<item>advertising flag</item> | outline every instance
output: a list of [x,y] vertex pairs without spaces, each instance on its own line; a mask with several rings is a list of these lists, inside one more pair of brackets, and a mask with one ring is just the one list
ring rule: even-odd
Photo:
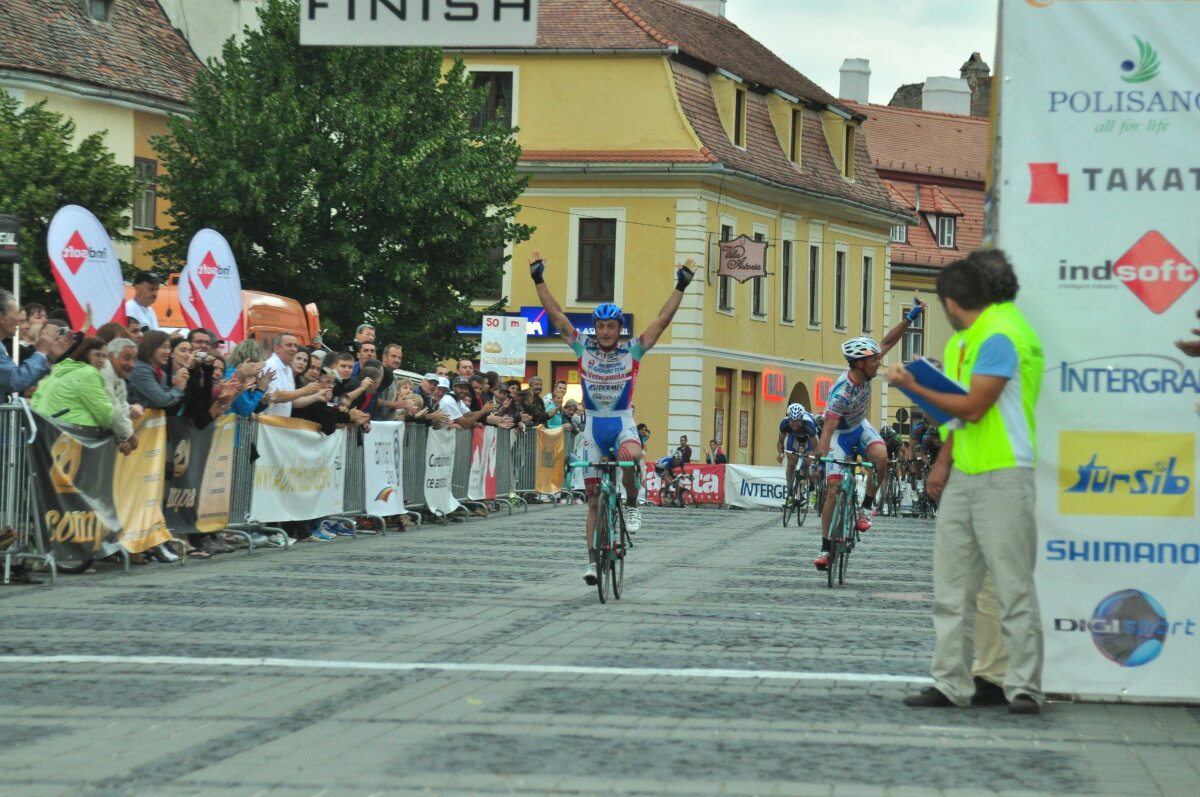
[[406,423],[374,421],[371,426],[371,433],[364,436],[363,454],[365,459],[365,507],[368,514],[384,517],[405,513],[403,458]]
[[1200,29],[1200,2],[1042,2],[1003,0],[1001,8],[999,107],[992,224],[1022,286],[1017,304],[1043,341],[1046,369],[1037,412],[1037,583],[1045,641],[1044,690],[1106,699],[1200,699],[1200,601],[1200,518],[1197,501],[1198,458],[1196,405],[1200,397],[1200,363],[1175,346],[1194,327],[1200,302],[1200,245],[1195,211],[1200,191],[1195,155],[1200,135],[1200,62],[1195,55],[1195,32]]
[[431,511],[443,515],[449,515],[461,506],[452,494],[452,478],[458,432],[452,429],[430,429],[427,436],[424,496],[426,505]]
[[494,371],[502,376],[524,378],[527,350],[526,322],[523,318],[502,316],[484,316],[481,337],[480,372]]
[[138,440],[138,446],[128,457],[115,452],[112,482],[113,499],[121,525],[120,542],[125,549],[132,553],[139,553],[170,539],[172,535],[166,524],[163,510],[164,476],[167,460],[167,434],[165,413],[161,410],[147,410],[134,424],[134,433]]
[[497,438],[496,427],[489,425],[475,427],[471,430],[472,442],[468,496],[472,500],[496,499],[496,472]]
[[285,417],[260,415],[256,448],[259,456],[254,465],[254,485],[250,519],[260,522],[300,521],[324,517],[342,512],[344,497],[346,441],[344,430],[330,435],[321,433],[317,425],[307,421]]
[[555,429],[549,429],[539,426],[537,430],[537,462],[535,484],[538,493],[554,495],[562,489],[564,478],[564,439],[562,427]]
[[66,205],[57,211],[48,228],[47,243],[52,272],[58,285],[61,297],[72,327],[91,335],[98,327],[110,322],[126,323],[124,282],[115,250],[107,232],[98,219],[88,210],[77,205]]
[[235,438],[235,415],[222,415],[201,430],[187,417],[168,417],[167,428],[170,456],[164,511],[169,526],[177,533],[199,533],[220,531],[228,526]]
[[196,233],[189,244],[186,266],[179,279],[178,294],[180,308],[190,328],[202,327],[212,330],[231,347],[242,341],[244,336],[242,287],[237,265],[232,250],[224,237],[214,230],[206,228]]

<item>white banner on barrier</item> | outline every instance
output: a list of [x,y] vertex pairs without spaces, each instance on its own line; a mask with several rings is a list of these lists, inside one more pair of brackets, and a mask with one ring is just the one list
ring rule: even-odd
[[432,511],[442,514],[449,514],[461,506],[451,493],[451,485],[456,441],[459,433],[451,429],[436,430],[431,428],[427,438],[424,492],[426,506]]
[[1194,55],[1195,32],[1200,29],[1200,2],[1002,2],[1000,134],[998,245],[1009,253],[1022,284],[1018,304],[1043,341],[1047,371],[1038,408],[1038,581],[1046,649],[1044,690],[1112,698],[1200,699],[1200,566],[1196,476],[1199,470],[1195,404],[1200,395],[1200,369],[1172,344],[1193,328],[1200,297],[1200,239],[1196,232],[1196,143],[1200,138],[1200,62]]
[[761,466],[725,465],[725,489],[724,504],[746,508],[777,508],[782,505],[786,493],[785,471],[782,466],[771,467]]
[[254,486],[250,516],[253,521],[266,523],[315,519],[342,512],[344,500],[346,431],[324,436],[314,424],[289,418],[260,419],[256,448],[259,456],[254,465]]
[[371,433],[364,435],[365,479],[365,507],[369,514],[385,517],[405,513],[403,487],[403,468],[402,464],[406,423],[374,421],[371,425]]
[[468,487],[468,497],[472,500],[494,499],[496,495],[496,481],[495,477],[497,440],[496,427],[486,425],[474,427],[471,431],[472,440],[470,477]]

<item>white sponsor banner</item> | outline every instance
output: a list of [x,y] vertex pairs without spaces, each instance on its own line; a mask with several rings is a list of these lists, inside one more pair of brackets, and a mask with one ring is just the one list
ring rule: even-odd
[[370,433],[364,436],[365,480],[365,505],[367,513],[380,516],[396,515],[405,512],[403,489],[403,459],[405,422],[372,421]]
[[445,515],[457,510],[461,506],[452,495],[451,483],[458,432],[452,429],[430,430],[427,438],[425,472],[424,495],[426,505],[431,511]]
[[98,219],[88,210],[78,205],[66,205],[58,210],[50,222],[47,235],[47,246],[53,274],[60,290],[60,295],[72,326],[90,335],[99,327],[110,322],[126,323],[124,308],[125,299],[124,284],[117,256],[107,232]]
[[496,427],[489,425],[474,427],[471,431],[471,463],[468,490],[468,497],[473,500],[495,499],[496,495],[495,473],[496,467],[497,437]]
[[524,378],[527,349],[526,321],[522,318],[501,316],[484,316],[482,320],[480,371],[485,372],[493,370],[502,376]]
[[534,46],[537,41],[537,0],[379,0],[300,0],[300,41],[302,45],[348,45],[473,47],[486,46]]
[[288,418],[260,418],[256,447],[259,456],[254,465],[254,485],[250,517],[253,521],[265,523],[316,519],[341,512],[343,507],[345,472],[346,430],[326,436],[313,424]]
[[1038,407],[1038,582],[1045,641],[1044,690],[1114,698],[1200,699],[1200,523],[1197,519],[1197,400],[1200,396],[1200,361],[1186,359],[1173,342],[1189,336],[1200,301],[1200,245],[1195,212],[1200,193],[1195,144],[1200,138],[1200,61],[1195,58],[1195,32],[1200,29],[1200,2],[1002,2],[998,184],[998,245],[1009,253],[1022,284],[1018,304],[1042,339],[1047,369]]
[[786,491],[784,467],[725,465],[725,489],[724,504],[746,508],[777,508],[782,505]]
[[203,327],[214,331],[219,338],[230,344],[227,351],[244,339],[242,287],[237,265],[232,250],[224,237],[214,230],[205,228],[196,233],[189,244],[186,266],[179,279],[178,298],[180,307],[190,328]]

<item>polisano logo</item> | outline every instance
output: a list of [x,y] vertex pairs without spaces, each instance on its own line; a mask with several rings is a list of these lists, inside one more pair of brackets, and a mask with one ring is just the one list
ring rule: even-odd
[[1102,264],[1074,263],[1061,259],[1058,264],[1058,278],[1061,287],[1079,289],[1113,289],[1121,282],[1153,313],[1160,314],[1167,310],[1200,279],[1200,272],[1185,256],[1158,231],[1150,231],[1141,237],[1128,251],[1115,261],[1106,261]]

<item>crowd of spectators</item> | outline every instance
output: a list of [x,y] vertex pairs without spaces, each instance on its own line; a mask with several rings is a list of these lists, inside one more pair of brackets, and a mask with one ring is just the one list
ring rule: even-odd
[[[126,324],[107,323],[88,336],[71,330],[69,322],[36,303],[19,307],[11,294],[0,290],[0,399],[24,395],[38,413],[77,425],[111,431],[121,454],[129,455],[139,447],[135,424],[145,411],[154,409],[189,419],[199,429],[225,414],[293,417],[313,422],[327,435],[348,427],[369,434],[372,421],[400,421],[442,428],[469,429],[481,423],[520,433],[539,427],[583,429],[584,412],[576,401],[565,399],[566,382],[558,382],[547,396],[541,377],[531,377],[527,388],[518,380],[503,381],[496,372],[476,373],[472,360],[458,360],[453,373],[443,365],[419,379],[406,379],[400,343],[377,344],[373,325],[361,324],[342,353],[304,345],[291,333],[274,335],[268,352],[258,340],[244,340],[225,355],[216,332],[203,328],[169,332],[160,329],[153,307],[160,281],[152,272],[138,272],[133,279],[134,295],[126,304]],[[202,558],[232,550],[231,540],[212,533],[154,547],[135,560],[175,561],[181,553]],[[254,543],[286,546],[300,540],[328,540],[353,530],[320,517],[311,521],[278,524],[286,534],[255,536]],[[19,366],[8,354],[19,350]]]

